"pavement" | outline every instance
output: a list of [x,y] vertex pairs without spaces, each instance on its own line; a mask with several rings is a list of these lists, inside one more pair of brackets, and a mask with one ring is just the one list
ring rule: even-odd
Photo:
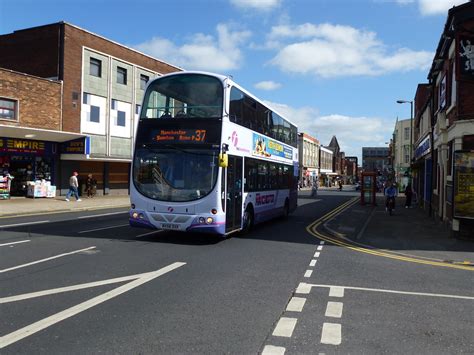
[[128,195],[107,195],[103,196],[98,196],[91,198],[84,198],[80,201],[76,201],[73,196],[69,202],[65,201],[65,197],[61,196],[53,198],[36,198],[14,197],[8,200],[0,200],[0,218],[23,216],[48,213],[55,213],[77,211],[81,211],[101,209],[126,207],[130,206],[130,199]]
[[363,205],[357,202],[333,218],[324,223],[323,227],[327,233],[339,240],[349,241],[351,245],[372,249],[385,250],[407,258],[413,257],[424,260],[472,266],[474,271],[474,237],[462,239],[452,237],[449,227],[438,219],[429,216],[428,212],[416,206],[407,210],[404,206],[404,197],[397,197],[395,209],[391,217],[385,210],[385,197],[379,193],[376,198],[377,206]]
[[[386,213],[384,205],[384,196],[378,195],[376,206],[354,204],[326,222],[323,226],[327,233],[335,237],[350,241],[358,245],[398,252],[404,255],[410,255],[433,260],[474,265],[474,237],[470,239],[458,239],[452,237],[448,228],[445,224],[428,216],[427,212],[417,207],[408,209],[403,208],[404,198],[398,197],[396,204],[396,209],[391,217]],[[13,198],[9,200],[0,200],[0,218],[49,213],[55,213],[113,208],[127,208],[130,204],[128,195],[113,196],[107,195],[76,201],[73,197],[69,203],[64,197],[48,198]],[[338,191],[336,187],[328,188],[321,187],[318,192],[322,194],[328,191]],[[301,195],[307,195],[310,189],[302,189]],[[343,192],[350,190],[354,191],[350,186],[344,186]]]

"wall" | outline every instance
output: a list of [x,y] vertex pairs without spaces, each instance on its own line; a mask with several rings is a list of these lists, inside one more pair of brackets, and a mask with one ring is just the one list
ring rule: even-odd
[[55,130],[61,130],[61,82],[44,79],[25,74],[2,69],[0,67],[0,97],[17,100],[18,110],[17,108],[18,121],[4,120],[0,119],[0,124]]

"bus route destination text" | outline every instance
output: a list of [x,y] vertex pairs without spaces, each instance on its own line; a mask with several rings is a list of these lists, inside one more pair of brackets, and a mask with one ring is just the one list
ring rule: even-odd
[[206,130],[202,129],[187,129],[183,130],[160,130],[153,139],[157,142],[171,142],[169,141],[176,142],[185,143],[187,142],[192,143],[196,142],[197,143],[201,143],[205,142],[206,134]]

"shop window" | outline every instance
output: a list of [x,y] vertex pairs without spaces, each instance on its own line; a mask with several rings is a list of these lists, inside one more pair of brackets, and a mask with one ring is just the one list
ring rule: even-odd
[[16,120],[18,119],[17,114],[17,101],[15,100],[0,98],[0,119],[12,120]]
[[91,105],[93,106],[91,106],[89,121],[92,122],[99,123],[100,121],[100,107]]
[[122,111],[118,111],[117,114],[117,118],[116,125],[118,126],[125,127],[126,125],[126,113]]
[[90,72],[89,70],[90,75],[98,77],[101,77],[101,64],[102,64],[101,60],[94,58],[90,58]]
[[117,67],[117,83],[125,85],[127,85],[127,69],[121,67]]

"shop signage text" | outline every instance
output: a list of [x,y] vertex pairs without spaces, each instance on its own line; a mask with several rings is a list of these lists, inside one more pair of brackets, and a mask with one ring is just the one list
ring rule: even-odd
[[45,143],[46,142],[19,139],[11,138],[0,138],[0,152],[19,153],[27,153],[44,154],[46,148]]
[[460,76],[465,79],[474,80],[474,37],[460,36],[458,40],[458,56],[459,64],[457,67],[459,71]]
[[417,159],[427,154],[431,151],[431,143],[429,135],[422,140],[418,146],[415,151],[415,159]]
[[81,138],[66,142],[62,143],[61,146],[61,153],[64,154],[90,154],[90,137],[83,137],[85,138]]

